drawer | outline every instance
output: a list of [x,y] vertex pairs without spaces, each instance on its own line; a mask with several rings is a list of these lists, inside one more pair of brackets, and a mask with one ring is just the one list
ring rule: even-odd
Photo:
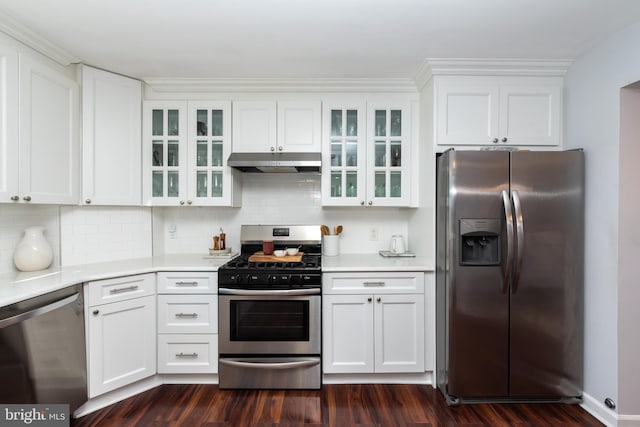
[[158,293],[164,293],[173,294],[182,293],[189,294],[200,293],[217,294],[217,272],[157,272]]
[[217,333],[218,328],[217,309],[218,299],[217,295],[158,295],[157,299],[158,305],[157,309],[158,317],[158,333]]
[[208,373],[212,374],[218,372],[218,334],[167,334],[165,335],[158,335],[158,363],[157,370],[159,374],[168,373]]
[[403,293],[424,293],[424,272],[383,272],[379,273],[323,273],[323,293],[328,294],[345,294],[364,293],[368,294]]
[[126,276],[110,279],[92,281],[87,284],[88,294],[88,305],[92,306],[131,299],[155,294],[155,273],[149,273],[140,275]]

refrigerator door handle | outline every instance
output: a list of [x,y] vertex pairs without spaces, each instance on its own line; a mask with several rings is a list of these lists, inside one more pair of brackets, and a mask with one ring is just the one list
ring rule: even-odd
[[507,190],[502,190],[501,193],[503,204],[505,217],[507,240],[506,238],[507,249],[507,253],[504,280],[502,291],[504,293],[508,292],[508,288],[511,281],[513,268],[514,244],[513,208]]
[[524,241],[524,223],[521,202],[517,191],[512,189],[512,196],[515,214],[516,232],[516,265],[514,279],[512,289],[512,293],[516,293],[520,278],[523,255]]

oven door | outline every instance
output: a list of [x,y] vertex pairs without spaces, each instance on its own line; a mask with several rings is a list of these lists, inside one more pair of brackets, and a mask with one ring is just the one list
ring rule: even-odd
[[229,355],[319,355],[321,351],[321,302],[320,289],[272,290],[243,290],[219,288],[219,353]]

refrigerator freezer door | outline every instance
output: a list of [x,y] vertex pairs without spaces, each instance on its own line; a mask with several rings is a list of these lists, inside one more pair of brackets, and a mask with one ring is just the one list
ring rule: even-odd
[[514,398],[552,398],[577,396],[581,395],[583,362],[582,355],[583,280],[584,200],[584,160],[582,151],[548,152],[521,151],[511,154],[511,190],[520,201],[521,217],[516,214],[524,232],[520,246],[516,248],[523,261],[515,273],[511,290],[510,363],[510,395]]
[[[449,151],[440,158],[438,176],[437,284],[438,312],[438,353],[437,357],[438,383],[443,392],[453,396],[476,398],[504,397],[508,395],[508,375],[509,293],[504,283],[506,251],[505,212],[501,191],[509,191],[509,153],[473,151],[461,152]],[[498,262],[494,262],[495,251],[483,255],[491,244],[499,245]],[[477,257],[477,261],[464,259],[464,254]],[[485,246],[468,248],[463,245]]]

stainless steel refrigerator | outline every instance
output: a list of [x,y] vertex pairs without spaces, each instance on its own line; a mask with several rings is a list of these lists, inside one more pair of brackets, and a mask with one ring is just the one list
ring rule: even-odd
[[437,158],[436,268],[437,384],[450,404],[488,400],[553,400],[576,402],[581,400],[583,363],[584,155],[582,150],[548,152],[536,151],[459,151],[449,150]]

